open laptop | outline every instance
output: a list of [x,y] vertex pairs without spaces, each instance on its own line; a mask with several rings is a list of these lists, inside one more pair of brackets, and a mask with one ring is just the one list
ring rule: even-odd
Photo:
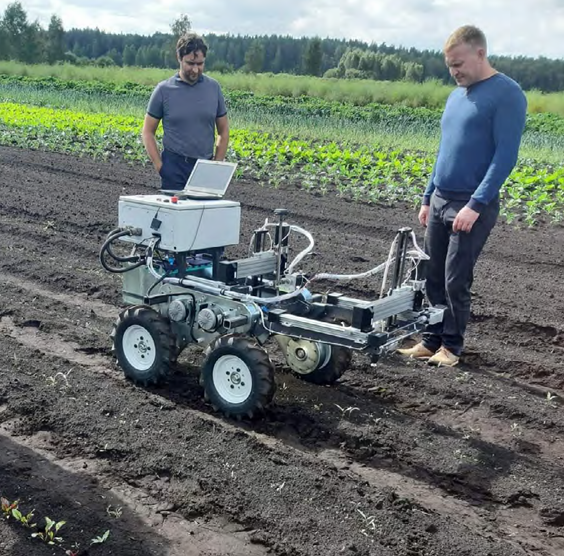
[[230,183],[238,163],[202,159],[198,159],[191,173],[183,190],[161,190],[161,193],[182,198],[202,200],[217,200],[223,198]]

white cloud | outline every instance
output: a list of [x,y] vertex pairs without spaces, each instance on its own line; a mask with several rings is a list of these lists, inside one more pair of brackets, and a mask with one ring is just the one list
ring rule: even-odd
[[[113,32],[137,33],[149,35],[155,32],[165,32],[182,11],[187,11],[196,31],[252,35],[277,33],[285,35],[348,38],[392,45],[440,50],[448,34],[458,26],[469,23],[480,26],[487,34],[491,54],[538,56],[542,55],[554,58],[564,58],[564,41],[560,40],[564,27],[564,0],[475,0],[471,3],[465,0],[363,0],[305,0],[295,3],[277,0],[209,0],[205,3],[180,6],[176,0],[156,0],[141,2],[134,0],[21,0],[31,20],[37,19],[45,26],[53,13],[60,16],[66,29],[94,27]],[[0,10],[4,11],[10,0],[0,0]]]

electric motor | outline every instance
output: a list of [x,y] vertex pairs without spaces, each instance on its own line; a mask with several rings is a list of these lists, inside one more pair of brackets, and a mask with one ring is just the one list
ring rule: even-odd
[[197,319],[198,326],[207,332],[214,332],[222,325],[224,316],[220,308],[213,306],[202,309],[198,314]]
[[193,305],[191,300],[187,299],[175,299],[169,304],[168,309],[168,316],[171,321],[176,322],[182,322],[190,319],[193,309]]

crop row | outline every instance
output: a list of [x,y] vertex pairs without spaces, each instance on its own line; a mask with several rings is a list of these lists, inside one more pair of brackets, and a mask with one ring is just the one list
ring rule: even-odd
[[[351,148],[336,142],[311,142],[289,139],[272,134],[241,130],[232,130],[229,157],[238,161],[243,177],[255,177],[263,183],[277,186],[286,183],[327,194],[332,193],[363,201],[385,203],[407,202],[413,204],[418,204],[432,167],[433,158],[420,154],[394,150],[377,150],[366,147]],[[147,159],[140,138],[141,118],[79,113],[73,111],[29,106],[13,103],[0,103],[0,140],[2,144],[103,157],[122,157],[128,160],[145,163]],[[521,219],[531,226],[540,218],[561,221],[564,217],[564,168],[541,165],[534,161],[521,160],[502,191],[503,213],[508,220]]]
[[[428,126],[437,130],[442,113],[441,109],[418,107],[414,108],[400,105],[388,105],[373,103],[362,106],[308,96],[296,97],[257,95],[249,91],[225,91],[226,102],[230,108],[260,109],[282,115],[293,115],[299,117],[328,117],[354,122],[381,123],[395,127]],[[124,98],[145,106],[153,87],[131,82],[119,83],[96,81],[68,81],[52,77],[40,78],[0,75],[0,92],[9,87],[49,91],[64,91],[75,92],[94,96],[107,95]],[[535,114],[529,114],[527,120],[527,131],[531,132],[564,135],[564,117],[551,113],[546,112]]]

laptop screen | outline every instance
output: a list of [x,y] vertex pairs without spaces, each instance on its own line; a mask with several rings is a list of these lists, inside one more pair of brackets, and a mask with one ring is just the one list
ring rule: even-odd
[[237,163],[198,159],[184,189],[185,193],[191,191],[205,193],[223,195],[225,193],[237,166]]

